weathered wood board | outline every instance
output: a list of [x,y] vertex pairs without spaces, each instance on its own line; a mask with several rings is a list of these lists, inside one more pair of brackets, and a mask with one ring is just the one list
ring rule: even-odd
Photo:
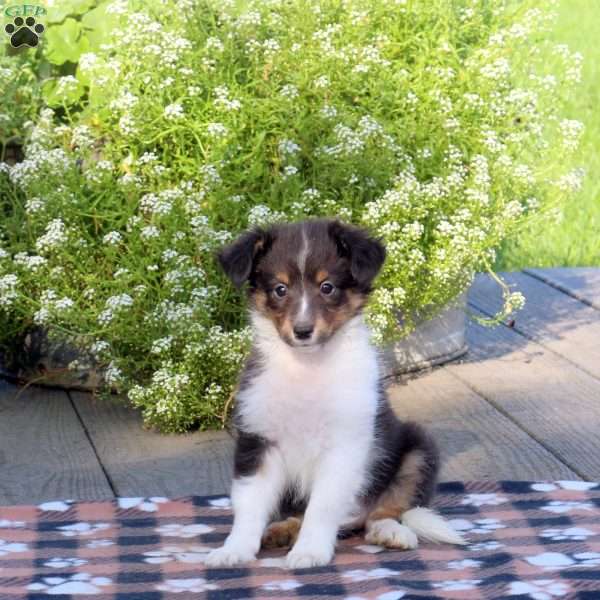
[[[515,315],[514,329],[518,332],[567,359],[596,377],[600,378],[600,312],[572,297],[532,277],[522,273],[509,273],[502,275],[507,283],[524,293],[527,299],[524,309]],[[495,314],[502,304],[501,293],[496,283],[487,275],[478,275],[469,294],[469,303],[488,314]]]
[[188,495],[206,495],[226,493],[229,489],[232,475],[232,463],[233,441],[228,433],[224,431],[166,435],[143,429],[141,415],[121,402],[106,402],[94,400],[89,394],[71,391],[71,396],[118,496],[161,496],[178,497]]
[[430,430],[439,446],[442,461],[441,480],[518,479],[526,480],[551,479],[579,479],[575,473],[490,404],[445,369],[438,368],[421,378],[408,381],[408,385],[396,385],[389,389],[391,404],[402,419],[413,420],[423,424]]
[[529,275],[533,276],[550,285],[599,310],[600,310],[600,269],[589,267],[583,267],[579,268],[563,268],[533,269],[525,269],[524,272]]
[[[467,334],[470,350],[465,359],[391,386],[390,395],[393,407],[402,418],[419,421],[431,429],[440,446],[443,462],[441,479],[600,479],[600,269],[531,269],[524,273],[507,273],[504,278],[527,296],[526,308],[516,315],[515,328],[501,326],[491,329],[470,322]],[[101,499],[122,496],[179,496],[229,493],[232,470],[233,441],[227,432],[198,432],[185,435],[163,435],[143,429],[140,414],[121,402],[98,401],[88,394],[29,387],[16,399],[18,387],[0,380],[0,504],[37,503],[58,498]],[[493,314],[501,305],[501,291],[488,276],[478,276],[469,297],[472,312]]]
[[19,388],[0,379],[0,504],[38,503],[58,499],[90,500],[112,498],[113,493],[91,445],[66,393],[62,391],[30,386],[16,398]]
[[[544,347],[523,337],[508,327],[502,326],[492,329],[470,322],[467,332],[470,349],[469,360],[445,366],[446,370],[456,376],[476,392],[490,402],[531,437],[539,442],[584,479],[597,480],[600,476],[600,381]],[[498,447],[498,455],[506,451],[504,447]]]

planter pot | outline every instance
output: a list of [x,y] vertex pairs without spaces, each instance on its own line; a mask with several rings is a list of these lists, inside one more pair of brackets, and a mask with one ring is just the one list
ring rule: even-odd
[[465,354],[468,349],[465,333],[466,327],[466,301],[467,295],[465,291],[444,310],[433,319],[420,323],[410,335],[400,341],[393,344],[384,351],[384,375],[388,377],[421,370],[453,360]]
[[79,369],[71,370],[67,366],[74,360],[81,359],[79,352],[68,343],[59,343],[49,340],[45,329],[37,327],[27,334],[20,340],[15,342],[15,346],[12,350],[10,359],[0,353],[0,375],[8,379],[22,383],[28,382],[46,386],[86,391],[91,391],[99,387],[101,380],[101,374],[93,367],[83,367]]
[[[450,361],[466,353],[465,326],[466,291],[436,317],[417,326],[416,330],[404,339],[388,347],[384,352],[384,376],[388,377],[421,370]],[[0,354],[0,375],[21,382],[28,382],[55,387],[91,391],[99,387],[101,380],[101,373],[92,367],[73,370],[68,369],[69,364],[81,356],[71,345],[49,342],[45,330],[38,328],[25,336],[14,353],[17,358],[10,363]]]

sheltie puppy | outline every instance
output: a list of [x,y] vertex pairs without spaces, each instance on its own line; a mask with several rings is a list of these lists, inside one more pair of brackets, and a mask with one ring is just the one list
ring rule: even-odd
[[381,380],[379,360],[361,313],[386,254],[383,245],[364,230],[335,221],[322,219],[251,230],[220,252],[219,261],[228,276],[238,288],[247,283],[254,345],[241,376],[236,397],[234,422],[237,433],[231,500],[234,512],[234,525],[223,546],[211,552],[205,560],[208,566],[231,565],[253,560],[262,547],[292,546],[285,560],[289,568],[313,567],[330,563],[340,530],[364,529],[366,542],[391,548],[416,549],[419,538],[455,544],[466,543],[440,516],[427,508],[435,491],[439,455],[430,436],[417,424],[400,422],[390,407]]

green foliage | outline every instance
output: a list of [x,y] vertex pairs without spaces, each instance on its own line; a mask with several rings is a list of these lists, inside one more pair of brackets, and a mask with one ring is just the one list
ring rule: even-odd
[[561,116],[577,115],[586,125],[577,154],[573,157],[564,157],[573,163],[584,160],[586,173],[581,192],[570,200],[533,219],[508,238],[501,248],[496,267],[502,270],[515,270],[527,267],[600,266],[600,152],[598,148],[600,141],[600,113],[597,109],[600,99],[600,46],[597,42],[600,37],[600,21],[597,17],[597,6],[587,0],[563,0],[560,5],[557,23],[551,39],[556,43],[566,44],[583,54],[582,84],[577,94],[572,95],[561,109]]
[[[248,344],[243,298],[223,278],[213,253],[245,227],[286,219],[333,215],[369,227],[387,243],[388,257],[367,315],[376,342],[385,343],[408,333],[421,318],[431,317],[470,283],[474,272],[494,259],[494,249],[523,219],[563,201],[579,184],[579,173],[563,168],[562,157],[576,148],[581,125],[556,115],[579,76],[579,60],[566,47],[548,49],[554,58],[540,52],[550,23],[547,13],[529,3],[425,0],[390,3],[382,0],[338,2],[105,2],[83,17],[66,12],[60,23],[50,25],[46,59],[67,70],[77,60],[77,70],[57,72],[42,88],[47,104],[29,129],[25,160],[15,166],[0,165],[0,340],[7,346],[17,331],[36,324],[49,328],[85,353],[83,361],[99,365],[106,373],[106,384],[126,392],[149,423],[168,431],[220,425]],[[69,28],[68,40],[63,47],[50,35],[53,27]],[[506,309],[517,307],[523,299],[516,293],[505,293]]]
[[68,62],[77,63],[81,54],[89,49],[89,42],[87,38],[83,33],[82,23],[70,17],[65,19],[62,23],[49,28],[46,37],[46,45],[45,56],[52,63],[58,65]]

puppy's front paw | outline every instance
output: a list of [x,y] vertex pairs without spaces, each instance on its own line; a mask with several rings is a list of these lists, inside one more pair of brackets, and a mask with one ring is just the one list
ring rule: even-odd
[[239,549],[232,547],[223,546],[210,552],[206,557],[204,562],[208,567],[231,566],[248,562],[254,560],[256,555],[252,552],[241,548]]
[[286,566],[291,569],[299,569],[308,568],[326,565],[330,562],[333,556],[333,549],[325,548],[298,548],[294,547],[286,556]]

